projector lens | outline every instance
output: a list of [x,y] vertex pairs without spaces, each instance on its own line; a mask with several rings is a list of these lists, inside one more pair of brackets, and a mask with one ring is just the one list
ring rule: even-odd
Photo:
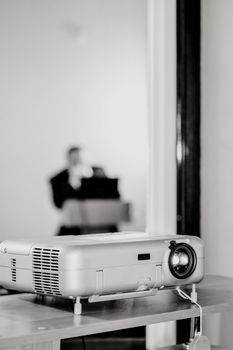
[[197,261],[196,254],[193,248],[189,245],[185,243],[180,243],[176,244],[176,242],[172,241],[170,247],[169,247],[171,251],[169,257],[169,266],[170,270],[173,275],[174,276],[179,279],[184,279],[189,277],[194,271],[195,270]]
[[179,252],[181,253],[176,253],[174,254],[172,259],[172,263],[174,267],[185,268],[183,269],[187,268],[189,262],[189,258],[187,254],[183,252]]

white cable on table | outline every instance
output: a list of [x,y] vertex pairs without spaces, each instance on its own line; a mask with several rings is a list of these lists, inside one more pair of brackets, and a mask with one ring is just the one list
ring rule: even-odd
[[178,293],[183,299],[187,299],[189,300],[199,308],[200,312],[200,327],[199,334],[202,335],[202,320],[203,314],[201,305],[197,303],[196,298],[197,297],[193,298],[191,297],[186,293],[182,290],[180,289],[182,288],[178,287],[176,289]]

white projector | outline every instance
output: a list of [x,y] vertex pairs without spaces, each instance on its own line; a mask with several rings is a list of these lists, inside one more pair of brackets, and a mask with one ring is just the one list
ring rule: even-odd
[[82,298],[92,302],[110,300],[149,295],[154,295],[158,289],[198,283],[203,277],[204,256],[202,239],[192,236],[152,236],[146,233],[122,232],[120,233],[94,234],[75,236],[52,237],[46,241],[37,242],[18,240],[5,240],[0,245],[0,285],[8,289],[60,297],[70,298],[76,301],[75,313],[80,314]]

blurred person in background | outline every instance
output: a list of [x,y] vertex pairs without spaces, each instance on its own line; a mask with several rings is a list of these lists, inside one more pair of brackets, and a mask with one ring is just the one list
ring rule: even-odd
[[65,200],[74,198],[76,199],[80,198],[80,194],[81,180],[84,177],[89,177],[93,176],[94,172],[93,168],[84,162],[82,155],[82,151],[81,147],[73,146],[68,149],[66,159],[67,157],[67,167],[63,170],[51,178],[50,182],[52,189],[53,200],[54,204],[57,208],[61,209],[63,204]]
[[[83,189],[82,183],[83,179],[94,178],[96,179],[107,178],[104,171],[102,167],[96,166],[91,166],[84,161],[82,153],[82,148],[79,146],[71,146],[67,151],[66,156],[66,160],[67,164],[66,168],[61,171],[54,176],[50,178],[49,182],[51,186],[52,192],[52,196],[53,202],[56,208],[61,209],[65,212],[71,212],[75,204],[71,204],[71,207],[67,209],[67,203],[71,200],[79,201],[80,200],[86,199],[88,195],[87,190]],[[81,233],[80,227],[76,225],[67,226],[62,224],[59,230],[58,235],[76,235]],[[93,188],[95,193],[98,188]],[[93,193],[93,194],[95,198],[95,194]],[[74,212],[76,210],[74,207]]]
[[106,177],[104,170],[98,166],[91,166],[86,163],[83,158],[82,153],[82,148],[78,146],[71,146],[67,151],[66,157],[67,163],[67,167],[63,170],[54,176],[50,180],[50,182],[52,189],[53,204],[58,208],[61,209],[63,204],[65,200],[70,199],[81,199],[83,198],[81,190],[81,182],[83,178],[98,177]]

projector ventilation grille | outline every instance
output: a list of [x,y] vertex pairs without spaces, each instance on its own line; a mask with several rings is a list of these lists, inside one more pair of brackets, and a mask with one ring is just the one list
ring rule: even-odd
[[55,295],[61,295],[59,287],[59,250],[55,249],[45,248],[34,248],[32,254],[33,275],[34,287],[35,292],[40,294]]
[[11,261],[11,276],[12,282],[16,282],[16,259],[12,258]]

